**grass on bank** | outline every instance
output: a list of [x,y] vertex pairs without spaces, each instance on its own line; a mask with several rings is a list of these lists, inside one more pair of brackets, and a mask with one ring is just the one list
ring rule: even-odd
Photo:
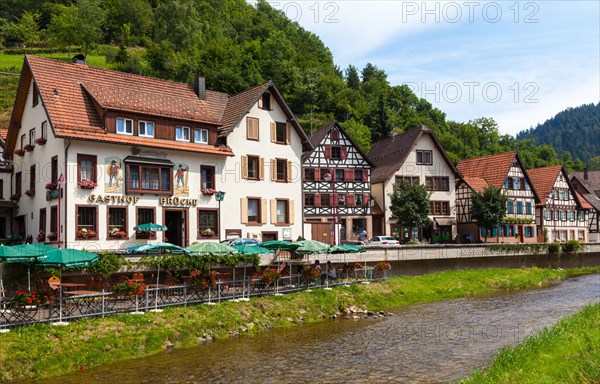
[[215,306],[199,305],[187,307],[170,308],[161,313],[149,313],[143,316],[135,315],[121,315],[100,319],[80,320],[66,327],[56,327],[44,324],[18,328],[0,336],[0,382],[21,379],[37,379],[69,373],[77,370],[142,357],[163,351],[170,342],[175,348],[193,347],[209,339],[219,339],[242,333],[253,334],[275,327],[294,327],[301,323],[320,321],[352,305],[376,311],[414,304],[454,298],[486,295],[496,291],[542,286],[553,280],[559,280],[573,275],[600,272],[600,267],[566,270],[558,269],[495,269],[451,271],[418,276],[404,276],[394,277],[379,283],[336,288],[330,291],[318,289],[311,292],[301,292],[278,297],[274,296],[254,299],[247,303],[224,302]]
[[496,356],[489,367],[481,371],[476,371],[460,383],[464,384],[533,383],[600,383],[600,304],[587,305],[583,310],[558,322],[554,327],[547,328],[536,334],[526,338],[524,342],[516,346],[505,347]]

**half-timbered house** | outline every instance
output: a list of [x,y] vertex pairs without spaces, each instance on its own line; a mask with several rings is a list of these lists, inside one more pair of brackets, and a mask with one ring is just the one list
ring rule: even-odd
[[[243,236],[260,228],[279,235],[301,233],[302,223],[293,224],[293,217],[301,215],[301,204],[291,203],[301,199],[301,184],[299,175],[295,181],[285,178],[284,188],[269,179],[269,186],[262,183],[263,173],[256,164],[243,163],[243,158],[283,158],[299,167],[303,145],[308,142],[271,82],[234,97],[205,89],[205,79],[199,75],[192,85],[90,67],[82,61],[71,63],[26,55],[8,131],[4,156],[12,161],[14,170],[11,194],[18,203],[18,214],[13,221],[12,232],[33,235],[34,241],[88,249],[120,249],[156,238],[183,246],[199,240],[217,240],[225,237],[228,229],[232,235]],[[246,140],[247,135],[264,135],[275,122],[283,122],[283,142],[257,141],[255,145]],[[250,201],[252,196],[258,197],[246,220],[239,212],[242,193]],[[150,222],[166,225],[166,232],[137,232],[133,227]],[[279,197],[286,201],[285,212],[279,215]],[[257,178],[253,187],[246,180],[251,174]],[[271,217],[266,213],[265,202],[271,202]],[[253,115],[257,122],[245,127]]]
[[349,241],[353,242],[357,240],[361,231],[366,230],[368,234],[372,234],[370,186],[371,162],[347,134],[338,123],[334,121],[320,129],[309,137],[314,149],[304,154],[303,163],[304,220],[309,226],[305,232],[310,231],[312,239],[337,244]]
[[575,172],[570,175],[570,180],[573,187],[581,196],[583,199],[582,204],[588,203],[590,208],[588,212],[588,224],[589,242],[600,242],[600,171],[591,171],[585,170],[582,172]]
[[569,240],[578,240],[584,242],[588,240],[588,211],[591,207],[574,189],[563,166],[558,165],[527,170],[540,201],[536,206],[536,225],[538,242],[551,241],[563,242]]
[[[502,154],[464,160],[458,163],[457,168],[463,178],[457,181],[457,193],[456,206],[459,236],[459,242],[478,242],[490,237],[494,237],[496,241],[507,243],[536,243],[535,208],[537,196],[527,173],[517,153],[511,152]],[[482,193],[485,188],[490,185],[496,188],[501,188],[507,197],[506,220],[499,228],[492,229],[491,233],[486,233],[486,228],[481,228],[470,214],[471,206],[471,196],[475,193]]]
[[[420,240],[435,242],[453,242],[456,235],[456,225],[454,208],[455,194],[455,179],[459,176],[456,168],[445,152],[435,135],[429,127],[423,126],[374,143],[368,155],[375,166],[371,182],[371,190],[377,206],[381,208],[381,215],[373,215],[373,227],[374,235],[385,234],[405,238],[416,238],[420,236]],[[390,201],[389,195],[393,192],[394,187],[400,185],[403,180],[412,183],[420,183],[426,185],[430,191],[430,213],[431,225],[422,229],[404,227],[393,217],[389,207]]]

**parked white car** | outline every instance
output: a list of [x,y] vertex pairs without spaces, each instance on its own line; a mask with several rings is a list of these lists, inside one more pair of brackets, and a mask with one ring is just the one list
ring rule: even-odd
[[375,236],[370,240],[369,245],[374,246],[387,246],[400,245],[400,242],[393,237],[389,236]]

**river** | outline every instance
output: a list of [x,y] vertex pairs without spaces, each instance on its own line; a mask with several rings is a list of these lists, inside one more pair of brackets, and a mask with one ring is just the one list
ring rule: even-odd
[[190,349],[174,350],[138,360],[86,370],[65,376],[44,380],[44,383],[68,384],[73,383],[162,383],[169,384],[192,383],[435,383],[456,380],[468,375],[473,369],[484,367],[501,347],[522,341],[524,337],[554,323],[559,319],[580,310],[585,304],[600,301],[600,275],[590,275],[571,279],[546,288],[499,294],[490,297],[459,299],[400,308],[393,311],[394,316],[356,320],[338,319],[300,327],[290,330],[278,330],[251,337],[241,337],[214,342]]

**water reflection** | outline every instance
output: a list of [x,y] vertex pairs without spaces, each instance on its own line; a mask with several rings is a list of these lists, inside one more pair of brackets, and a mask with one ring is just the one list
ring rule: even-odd
[[269,332],[258,337],[242,337],[184,350],[177,350],[143,359],[86,371],[45,381],[47,383],[106,383],[111,382],[148,383],[352,383],[445,382],[461,378],[475,368],[484,366],[502,346],[519,342],[526,336],[556,322],[560,318],[577,311],[586,303],[598,302],[600,295],[600,276],[583,276],[549,288],[502,295],[481,299],[461,299],[397,309],[393,317],[353,321],[347,320],[331,321],[290,330]]

